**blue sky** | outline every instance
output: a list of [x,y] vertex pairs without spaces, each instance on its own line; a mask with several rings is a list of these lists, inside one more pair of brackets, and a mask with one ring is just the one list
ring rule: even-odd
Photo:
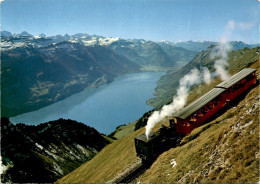
[[102,36],[128,38],[140,38],[157,41],[163,40],[174,41],[183,41],[192,40],[197,41],[202,40],[219,41],[223,35],[228,35],[228,40],[240,40],[249,43],[259,43],[259,20],[260,2],[257,0],[6,0],[1,3],[1,30],[6,30],[16,34],[25,31],[35,35],[42,33],[47,35],[84,33],[102,35]]

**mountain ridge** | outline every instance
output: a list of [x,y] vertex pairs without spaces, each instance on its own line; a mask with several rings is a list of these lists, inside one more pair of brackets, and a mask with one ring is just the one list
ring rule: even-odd
[[1,153],[3,164],[8,168],[1,176],[1,181],[4,182],[26,183],[39,182],[53,182],[92,158],[98,152],[110,142],[94,129],[84,124],[71,120],[60,119],[58,120],[52,121],[35,126],[31,126],[23,124],[14,125],[6,118],[1,118],[1,127],[2,131],[1,138]]
[[2,62],[2,78],[1,82],[2,86],[2,94],[1,98],[2,102],[2,115],[9,117],[37,109],[65,98],[90,86],[97,87],[98,85],[110,82],[117,76],[129,73],[140,71],[138,66],[127,59],[114,53],[108,48],[100,46],[92,46],[86,47],[76,43],[62,42],[56,45],[50,45],[46,47],[34,48],[29,45],[8,50],[2,52],[1,56]]

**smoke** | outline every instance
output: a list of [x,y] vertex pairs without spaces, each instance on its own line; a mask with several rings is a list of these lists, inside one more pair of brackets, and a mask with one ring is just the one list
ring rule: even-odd
[[161,111],[155,111],[149,118],[146,127],[146,131],[145,133],[148,140],[148,138],[150,133],[153,127],[165,117],[170,116],[175,112],[179,110],[184,107],[187,101],[188,93],[191,86],[200,83],[202,78],[205,83],[209,84],[212,78],[218,76],[223,80],[227,80],[230,76],[226,69],[229,65],[227,61],[228,59],[228,54],[232,49],[232,48],[228,41],[236,27],[243,29],[248,29],[254,26],[254,23],[247,24],[241,22],[237,24],[234,20],[230,20],[227,24],[223,33],[217,46],[212,49],[210,56],[211,59],[215,59],[214,67],[216,71],[212,73],[204,66],[202,75],[196,68],[192,70],[179,81],[179,87],[177,91],[177,95],[173,97],[173,100],[171,104],[162,107]]
[[223,34],[221,35],[220,40],[221,43],[227,43],[232,34],[235,29],[236,22],[234,20],[230,20],[230,22],[229,20],[226,26]]
[[211,59],[216,59],[214,65],[214,69],[215,67],[216,72],[220,77],[223,80],[225,80],[229,78],[229,74],[227,70],[226,69],[227,65],[228,67],[229,65],[227,61],[228,57],[228,52],[232,51],[231,50],[231,47],[229,43],[227,42],[220,42],[211,52]]
[[208,84],[210,83],[211,79],[211,74],[207,67],[203,67],[203,78],[205,83]]
[[[229,74],[226,68],[229,65],[227,61],[228,57],[228,51],[229,53],[232,49],[232,48],[228,41],[229,41],[231,36],[234,31],[239,31],[241,32],[242,30],[247,31],[251,29],[256,25],[256,21],[254,20],[250,22],[237,22],[233,20],[229,20],[227,24],[223,33],[220,38],[220,41],[216,47],[212,50],[211,55],[211,59],[216,59],[214,66],[216,70],[216,73],[220,76],[222,80],[225,80],[229,78]],[[245,35],[248,35],[248,32],[246,32],[247,34]]]
[[155,111],[149,118],[146,127],[146,131],[145,133],[148,140],[148,138],[150,133],[153,127],[165,117],[172,115],[172,113],[173,113],[179,110],[184,107],[187,101],[188,93],[191,87],[192,86],[201,82],[201,77],[202,79],[200,72],[196,68],[194,69],[193,69],[186,75],[182,78],[180,79],[179,84],[179,89],[178,87],[176,96],[173,97],[173,99],[172,103],[169,104],[162,107],[161,111]]
[[228,57],[228,53],[232,50],[232,48],[228,41],[232,33],[235,29],[235,25],[236,25],[234,20],[230,20],[227,24],[225,28],[225,30],[220,39],[220,41],[216,47],[211,51],[211,59],[216,59],[214,66],[215,69],[217,74],[219,75],[222,80],[225,80],[229,78],[230,77],[228,72],[226,69],[229,65],[227,61]]

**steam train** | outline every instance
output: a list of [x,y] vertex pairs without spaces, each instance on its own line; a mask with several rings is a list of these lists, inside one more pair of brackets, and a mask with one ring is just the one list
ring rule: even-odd
[[163,126],[156,132],[151,132],[148,139],[144,133],[134,138],[136,151],[137,156],[141,158],[145,162],[154,160],[159,154],[168,149],[172,147],[184,136],[190,133],[194,129],[202,124],[214,115],[229,103],[240,95],[246,91],[252,86],[256,84],[257,80],[256,73],[256,69],[245,68],[228,79],[222,82],[216,86],[211,90],[201,97],[192,103],[181,110],[173,114],[169,121],[170,127]]

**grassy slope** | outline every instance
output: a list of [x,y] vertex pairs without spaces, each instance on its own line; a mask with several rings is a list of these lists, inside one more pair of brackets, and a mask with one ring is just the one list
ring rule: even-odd
[[84,164],[80,167],[64,177],[57,182],[59,183],[103,183],[112,179],[119,173],[125,170],[126,168],[137,160],[135,153],[134,144],[134,137],[138,135],[144,131],[144,129],[140,129],[140,130],[133,133],[127,136],[122,138],[107,146],[100,152],[90,161]]
[[[138,160],[136,156],[134,144],[134,137],[143,133],[146,129],[142,128],[120,139],[115,141],[111,144],[107,146],[100,152],[91,160],[75,170],[64,177],[58,180],[57,183],[104,183],[114,179],[119,173],[121,173]],[[168,124],[168,119],[165,119],[162,123],[166,125]],[[159,128],[160,124],[159,124],[154,128],[154,132]]]
[[[191,135],[190,135],[184,139],[187,143],[182,146],[170,150],[162,154],[147,172],[138,179],[145,183],[172,182],[179,181],[178,178],[183,178],[180,182],[189,177],[188,171],[193,170],[193,176],[201,176],[200,171],[203,171],[207,164],[207,159],[213,162],[210,166],[214,167],[211,172],[212,176],[218,176],[213,172],[217,172],[222,169],[216,168],[215,160],[212,155],[215,148],[217,146],[221,147],[221,141],[227,146],[221,149],[224,150],[233,145],[227,144],[226,142],[233,143],[242,137],[236,135],[236,133],[229,131],[230,125],[235,123],[239,120],[234,116],[230,120],[219,121],[225,118],[226,116],[235,115],[240,112],[233,112],[235,108],[229,110],[217,119],[208,124],[212,124],[210,128],[205,125],[206,128],[201,127],[194,130]],[[142,128],[137,131],[115,141],[111,144],[107,146],[91,160],[69,174],[57,181],[57,183],[103,183],[113,179],[119,173],[123,171],[138,159],[135,155],[134,140],[133,142],[134,137],[144,132],[145,128]],[[252,170],[251,174],[255,176],[256,171],[258,174],[256,159],[250,155],[255,153],[258,148],[256,143],[258,140],[258,134],[249,134],[243,133],[243,137],[242,142],[246,144],[237,145],[236,148],[240,151],[233,157],[231,153],[236,151],[232,147],[230,148],[232,152],[228,152],[230,157],[229,162],[235,165],[232,169],[240,167],[242,169],[238,171],[241,176],[237,181],[247,181],[241,179],[248,170]],[[249,105],[257,100],[257,90],[255,87],[247,96],[245,100],[240,102],[244,104],[250,101]],[[248,156],[243,154],[247,153],[248,148],[251,152],[247,155],[252,159],[251,165],[248,159],[246,164],[250,164],[246,170],[243,170],[242,164],[237,158]],[[201,95],[210,89],[206,86],[194,89],[189,98],[191,100],[200,96],[195,94],[199,91]],[[246,119],[254,119],[253,124],[247,127],[259,133],[257,116],[254,114],[245,118]],[[171,167],[170,162],[172,158],[176,159],[177,164],[174,171]],[[236,170],[232,171],[231,175],[227,174],[230,177],[236,173]],[[219,178],[214,178],[211,181],[217,182]],[[242,121],[241,126],[242,126],[249,121]],[[258,63],[253,63],[255,69],[258,65]],[[245,109],[241,109],[241,114],[244,114]],[[222,155],[219,148],[217,155]],[[165,119],[162,123],[167,123],[167,119]],[[197,138],[189,142],[189,140],[196,137]],[[252,106],[246,105],[247,109]],[[258,110],[258,108],[254,108],[254,110]],[[204,167],[200,166],[200,162]],[[255,181],[254,178],[250,181]],[[246,132],[250,131],[248,128]],[[198,171],[194,169],[199,168]],[[156,129],[160,126],[158,125]],[[246,140],[251,140],[250,142]]]
[[120,127],[116,129],[115,134],[113,136],[114,138],[119,139],[129,134],[134,132],[136,123],[136,122],[136,121],[129,124],[120,126]]
[[[136,180],[142,183],[192,183],[196,182],[209,183],[241,183],[245,182],[256,183],[259,179],[259,102],[259,86],[251,90],[237,105],[232,108],[228,109],[225,113],[209,123],[196,129],[189,135],[184,138],[182,146],[170,150],[162,154],[145,173]],[[177,163],[176,167],[172,168],[171,161],[173,158]]]

